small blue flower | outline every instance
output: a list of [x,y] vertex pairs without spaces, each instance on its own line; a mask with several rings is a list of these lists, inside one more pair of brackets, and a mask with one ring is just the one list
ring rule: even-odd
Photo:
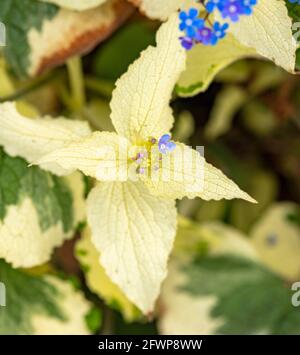
[[299,5],[300,5],[300,0],[289,0],[290,3],[295,4],[295,3]]
[[226,36],[226,31],[229,27],[229,25],[227,23],[221,24],[219,22],[215,22],[213,25],[212,30],[213,30],[212,37],[210,43],[210,44],[214,45],[217,44],[218,41]]
[[180,37],[182,47],[186,49],[186,50],[190,50],[192,49],[194,45],[194,41],[190,38],[186,36],[184,37]]
[[181,11],[179,15],[180,23],[179,28],[181,31],[185,31],[187,37],[191,39],[195,38],[198,29],[199,29],[204,26],[204,20],[199,18],[198,17],[199,13],[197,9],[193,8],[191,8],[188,12],[182,11]]
[[172,151],[176,148],[176,144],[175,143],[171,141],[171,137],[169,134],[165,134],[159,139],[158,144],[159,151],[163,154],[167,154],[167,153]]
[[221,12],[223,18],[230,18],[231,21],[236,22],[239,20],[240,15],[242,15],[244,11],[244,9],[241,3],[241,1],[229,0],[228,3],[225,4],[224,7]]
[[207,12],[211,13],[217,8],[221,12],[226,2],[228,2],[228,0],[209,0],[205,6],[206,6],[206,8]]
[[[257,0],[243,0],[241,1],[243,9],[243,14],[247,15],[251,15],[253,11],[253,6],[257,4]],[[299,1],[300,4],[300,0],[296,0]]]
[[208,45],[212,44],[211,42],[213,38],[213,30],[208,27],[204,27],[198,31],[197,37],[197,41],[198,41],[204,45]]
[[[203,18],[200,18],[200,12],[195,8],[191,8],[188,12],[182,11],[179,13],[180,23],[180,29],[186,33],[180,39],[182,47],[187,50],[191,49],[198,43],[205,45],[216,45],[218,41],[226,36],[226,32],[229,27],[227,23],[221,25],[218,21],[212,25],[209,17],[215,10],[219,12],[224,19],[227,18],[233,22],[239,21],[240,17],[244,15],[251,15],[253,12],[253,8],[258,2],[258,0],[210,0],[204,1],[196,0],[205,5],[206,14],[203,14]],[[300,0],[288,0],[292,3],[300,3]]]

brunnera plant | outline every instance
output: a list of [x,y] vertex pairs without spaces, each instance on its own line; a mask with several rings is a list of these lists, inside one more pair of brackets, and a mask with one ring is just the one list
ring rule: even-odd
[[[172,139],[171,131],[174,123],[174,117],[170,104],[173,94],[184,97],[195,95],[206,90],[218,72],[233,62],[243,58],[258,58],[270,60],[290,73],[295,73],[297,44],[292,31],[293,21],[297,20],[296,2],[280,0],[217,0],[213,1],[171,0],[133,0],[129,1],[109,0],[74,1],[62,0],[26,0],[23,7],[15,0],[7,0],[0,4],[0,20],[7,24],[8,42],[3,54],[11,68],[18,77],[36,76],[43,71],[59,64],[75,54],[80,54],[99,43],[126,19],[136,5],[147,17],[164,22],[157,31],[156,46],[149,46],[117,81],[110,103],[110,116],[115,132],[96,131],[85,121],[46,117],[28,118],[12,101],[0,104],[0,178],[1,189],[0,212],[0,256],[16,267],[32,267],[48,261],[53,248],[74,235],[78,223],[86,220],[101,268],[122,295],[122,302],[130,309],[128,318],[138,310],[146,315],[153,312],[162,282],[167,276],[167,266],[177,231],[176,200],[200,198],[204,200],[241,199],[251,202],[256,201],[218,169],[209,164],[198,151]],[[74,40],[94,30],[100,35],[81,45],[73,47]],[[85,200],[82,175],[92,179],[92,188]],[[15,30],[15,19],[23,13],[25,20],[20,32]],[[67,48],[62,57],[58,55],[63,45]],[[68,33],[67,40],[61,34]]]
[[0,106],[0,141],[4,148],[10,155],[21,156],[29,162],[58,175],[68,175],[77,170],[98,180],[87,199],[87,219],[92,231],[92,240],[100,254],[100,261],[107,273],[131,301],[145,313],[153,311],[154,303],[159,293],[160,285],[166,275],[168,259],[176,233],[176,216],[175,199],[200,197],[207,200],[241,198],[254,201],[217,169],[206,163],[200,154],[180,143],[171,142],[169,133],[173,124],[173,118],[169,103],[174,86],[179,75],[184,70],[186,53],[178,40],[178,18],[174,14],[159,30],[157,36],[157,46],[148,48],[141,56],[117,82],[111,101],[111,116],[116,132],[88,132],[86,123],[76,122],[68,129],[68,121],[63,119],[49,121],[41,119],[31,120],[21,116],[13,104],[7,103]]

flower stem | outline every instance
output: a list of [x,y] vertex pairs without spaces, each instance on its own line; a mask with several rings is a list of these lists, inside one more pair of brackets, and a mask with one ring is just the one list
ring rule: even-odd
[[72,105],[75,112],[80,112],[83,108],[85,105],[86,101],[84,83],[81,57],[76,56],[72,58],[67,61],[67,66],[69,77],[70,87],[71,91],[71,95]]
[[88,75],[85,79],[85,84],[86,88],[92,91],[94,91],[103,97],[107,99],[111,99],[113,88],[114,90],[114,85],[111,81],[103,79],[96,78],[89,76]]

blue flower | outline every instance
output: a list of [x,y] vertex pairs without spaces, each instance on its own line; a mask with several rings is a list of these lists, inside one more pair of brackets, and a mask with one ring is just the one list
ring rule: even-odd
[[212,44],[213,36],[213,30],[208,27],[204,27],[198,31],[197,37],[197,41],[198,41],[204,45],[208,45]]
[[222,9],[221,12],[223,18],[230,18],[231,21],[236,22],[239,20],[240,14],[241,16],[244,12],[244,8],[242,4],[242,1],[234,0],[228,0]]
[[[241,1],[243,9],[243,14],[247,15],[251,15],[253,11],[252,7],[257,4],[257,0],[243,0]],[[300,0],[296,0],[299,1],[300,4]]]
[[190,38],[186,36],[184,37],[180,37],[182,47],[186,49],[187,50],[188,50],[192,49],[194,45],[194,41]]
[[300,0],[289,0],[290,3],[295,4],[295,3],[299,5],[300,5]]
[[199,29],[204,26],[204,20],[199,18],[198,17],[199,13],[197,9],[193,8],[191,8],[188,12],[182,11],[181,11],[179,15],[180,23],[179,28],[181,31],[185,31],[187,37],[191,39],[195,38],[198,29]]
[[220,12],[223,8],[223,7],[228,0],[209,0],[206,5],[206,8],[207,12],[212,13],[215,9],[216,7]]
[[[258,3],[258,0],[211,0],[203,1],[198,0],[197,2],[200,2],[205,5],[206,14],[203,14],[203,18],[200,18],[199,11],[195,8],[191,8],[188,12],[182,11],[179,13],[180,23],[180,29],[186,33],[180,39],[182,47],[189,51],[196,43],[201,43],[204,45],[216,45],[218,41],[226,36],[226,31],[230,25],[226,23],[224,24],[217,22],[212,25],[209,17],[216,9],[224,19],[227,18],[233,22],[239,21],[240,17],[244,15],[251,15],[253,11],[253,7]],[[300,0],[288,0],[292,3],[300,3]]]
[[159,139],[158,144],[159,151],[163,154],[165,154],[172,151],[176,148],[176,144],[175,143],[171,141],[171,137],[169,134],[165,134]]
[[226,36],[226,31],[229,27],[229,25],[227,23],[221,24],[219,22],[215,22],[213,25],[212,29],[213,31],[211,40],[210,44],[214,45],[217,44],[218,41]]

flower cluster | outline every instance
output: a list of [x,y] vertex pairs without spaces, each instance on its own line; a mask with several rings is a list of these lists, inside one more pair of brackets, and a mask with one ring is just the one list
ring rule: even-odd
[[[223,19],[228,19],[233,22],[238,22],[241,15],[251,15],[253,10],[253,6],[257,4],[257,0],[197,0],[196,2],[201,3],[204,9],[200,12],[197,8],[191,8],[187,11],[181,11],[179,14],[180,23],[179,28],[186,34],[180,38],[182,45],[186,50],[190,50],[195,44],[200,43],[204,45],[216,45],[218,41],[226,36],[226,32],[229,27],[229,23],[221,23],[217,21],[213,23],[210,19],[210,15],[212,15],[217,11]],[[294,2],[296,0],[289,0]]]
[[[139,174],[145,174],[149,168],[154,168],[155,171],[159,169],[159,163],[162,159],[162,154],[165,155],[174,151],[176,147],[176,143],[171,140],[171,134],[165,134],[158,139],[151,137],[145,142],[144,146],[140,147],[138,152],[131,160],[135,163],[136,167],[136,172]],[[152,167],[153,162],[154,166]]]

